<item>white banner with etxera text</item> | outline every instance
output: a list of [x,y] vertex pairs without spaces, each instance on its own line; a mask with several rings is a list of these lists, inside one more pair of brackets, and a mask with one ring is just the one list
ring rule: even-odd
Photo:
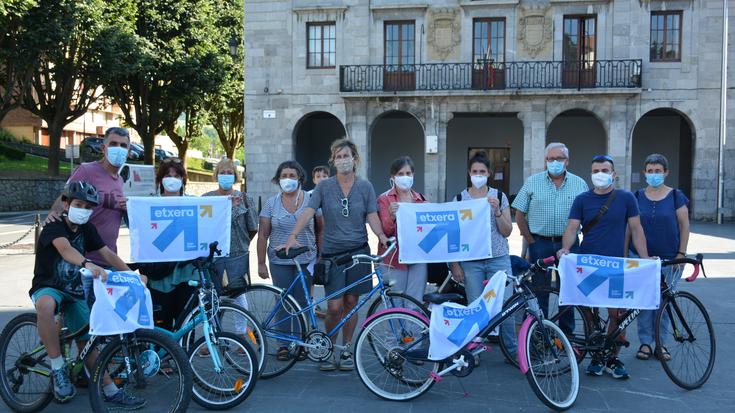
[[231,200],[227,197],[202,197],[172,196],[170,197],[130,197],[127,202],[129,222],[132,262],[143,262],[185,261],[208,255],[209,243],[216,241],[223,255],[229,254],[230,247],[231,213]]
[[491,258],[490,215],[490,206],[486,198],[458,202],[438,203],[400,203],[397,212],[397,226],[399,249],[399,263],[455,262]]

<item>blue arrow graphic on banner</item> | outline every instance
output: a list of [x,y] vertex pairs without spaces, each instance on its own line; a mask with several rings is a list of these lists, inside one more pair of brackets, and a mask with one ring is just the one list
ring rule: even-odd
[[171,221],[169,225],[159,234],[153,242],[153,244],[158,250],[162,252],[183,232],[184,236],[184,251],[198,251],[198,219],[196,206],[178,206],[176,207],[151,207],[151,221]]
[[[490,320],[484,301],[480,300],[479,306],[471,309],[471,313],[463,316],[462,320],[452,333],[446,338],[451,342],[457,346],[461,346],[464,341],[470,333],[473,326],[477,325],[479,330],[483,328],[490,322]],[[455,310],[457,309],[445,308],[444,316],[448,318],[460,318],[458,317],[448,317],[447,310]]]
[[621,259],[614,259],[580,255],[578,259],[577,265],[592,266],[598,268],[586,277],[577,287],[586,297],[606,281],[609,281],[608,294],[609,298],[623,298],[624,290],[624,271]]
[[417,224],[422,225],[434,225],[433,227],[419,243],[419,247],[426,253],[429,253],[446,235],[447,239],[447,252],[451,253],[460,251],[460,229],[458,213],[455,211],[447,211],[443,212],[417,212]]
[[138,308],[138,324],[144,325],[150,323],[150,316],[147,309],[145,297],[145,287],[136,279],[134,280],[132,276],[118,275],[114,275],[108,279],[107,284],[116,286],[127,287],[127,291],[116,300],[114,311],[123,321],[127,321],[127,316],[130,311],[136,304],[140,304]]

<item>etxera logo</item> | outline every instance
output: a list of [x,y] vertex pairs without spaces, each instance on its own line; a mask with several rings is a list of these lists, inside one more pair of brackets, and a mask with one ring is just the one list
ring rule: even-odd
[[153,242],[153,245],[162,252],[183,232],[184,236],[184,251],[196,251],[198,246],[198,227],[197,206],[178,206],[176,207],[151,207],[151,222],[164,221],[171,221],[169,225],[160,233]]

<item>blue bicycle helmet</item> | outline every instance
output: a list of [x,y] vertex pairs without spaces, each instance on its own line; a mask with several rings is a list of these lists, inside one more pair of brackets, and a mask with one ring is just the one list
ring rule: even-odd
[[77,199],[87,202],[95,206],[99,205],[99,196],[96,187],[89,183],[81,181],[75,181],[67,183],[62,194],[62,201],[67,201],[71,202],[72,200]]

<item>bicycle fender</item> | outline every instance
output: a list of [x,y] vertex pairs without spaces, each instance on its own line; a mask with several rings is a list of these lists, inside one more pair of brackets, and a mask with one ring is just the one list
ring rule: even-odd
[[429,325],[429,319],[422,314],[414,310],[403,308],[389,308],[391,309],[386,309],[379,311],[375,313],[371,316],[365,319],[361,326],[362,329],[371,321],[381,315],[391,312],[408,314],[416,316]]
[[518,351],[517,355],[520,369],[521,373],[525,375],[529,368],[527,360],[526,347],[525,345],[530,326],[535,321],[534,317],[529,315],[524,321],[519,332],[518,341]]

